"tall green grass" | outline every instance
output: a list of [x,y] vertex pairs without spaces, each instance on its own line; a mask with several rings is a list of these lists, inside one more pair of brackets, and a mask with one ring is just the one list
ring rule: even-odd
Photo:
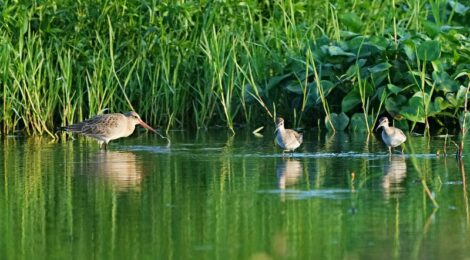
[[[327,96],[321,97],[322,106],[311,106],[312,102],[309,98],[311,75],[297,77],[298,68],[306,68],[304,61],[311,42],[322,36],[338,41],[346,39],[350,33],[385,36],[406,30],[424,31],[428,17],[435,17],[436,24],[447,25],[454,18],[443,15],[446,5],[441,1],[396,1],[391,3],[380,1],[327,1],[320,4],[309,1],[278,0],[270,1],[155,1],[63,1],[59,3],[51,0],[18,3],[11,0],[5,0],[0,6],[2,14],[0,25],[0,70],[2,107],[0,117],[1,130],[4,135],[22,129],[28,134],[53,134],[55,127],[87,118],[107,109],[114,112],[136,110],[146,120],[165,129],[188,127],[204,128],[208,126],[222,124],[233,130],[237,125],[272,121],[276,113],[285,116],[294,117],[311,124],[328,113]],[[302,96],[299,101],[278,83],[295,74],[302,87]]]

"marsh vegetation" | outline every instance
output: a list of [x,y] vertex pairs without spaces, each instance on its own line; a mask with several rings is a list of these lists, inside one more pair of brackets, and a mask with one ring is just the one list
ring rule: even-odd
[[113,112],[138,111],[145,120],[166,130],[177,128],[204,128],[215,125],[223,125],[233,130],[235,126],[249,124],[259,126],[259,122],[273,122],[276,115],[281,115],[294,122],[295,126],[319,126],[334,130],[371,131],[380,113],[392,115],[400,128],[419,128],[426,132],[432,124],[434,130],[442,128],[458,129],[464,115],[464,100],[469,87],[470,55],[470,6],[462,1],[444,0],[405,1],[294,1],[201,1],[29,1],[19,3],[7,0],[0,3],[1,17],[0,27],[1,131],[5,134],[20,130],[29,135],[52,134],[55,127],[72,123],[96,115],[106,108]]

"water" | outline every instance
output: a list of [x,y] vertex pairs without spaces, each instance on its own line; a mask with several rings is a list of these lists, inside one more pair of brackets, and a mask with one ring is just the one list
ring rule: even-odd
[[[407,150],[403,156],[398,154],[388,157],[386,149],[375,136],[339,134],[332,135],[310,131],[305,134],[305,144],[290,158],[283,158],[274,144],[272,131],[265,131],[265,137],[259,139],[250,133],[239,132],[234,136],[224,131],[191,132],[171,132],[172,143],[170,147],[159,137],[141,132],[132,137],[111,142],[108,151],[100,151],[96,142],[82,138],[66,143],[54,143],[47,139],[4,137],[0,143],[0,259],[113,259],[405,259],[470,259],[470,213],[465,169],[470,169],[466,158],[460,166],[454,157],[442,157],[444,138],[409,137]],[[425,190],[425,184],[440,207],[434,207]],[[455,145],[449,144],[448,152],[455,153]],[[441,156],[435,156],[439,149]]]

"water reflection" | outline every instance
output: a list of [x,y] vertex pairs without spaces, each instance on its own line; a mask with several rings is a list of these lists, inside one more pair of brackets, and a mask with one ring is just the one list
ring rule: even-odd
[[269,250],[257,252],[251,255],[252,256],[248,259],[255,260],[261,260],[280,259],[284,259],[288,256],[289,250],[288,236],[285,231],[279,231],[275,232],[270,239],[270,246]]
[[[325,145],[325,133],[311,134],[303,156],[282,159],[269,137],[260,139],[238,134],[224,146],[228,135],[219,130],[201,134],[204,141],[195,141],[193,135],[177,132],[180,138],[172,138],[173,145],[170,149],[157,147],[161,140],[145,143],[139,138],[125,138],[112,147],[126,152],[112,151],[98,152],[96,147],[84,141],[55,144],[19,139],[0,139],[0,232],[5,236],[0,244],[1,259],[67,258],[72,256],[79,259],[147,258],[166,259],[373,259],[384,257],[384,252],[390,252],[390,258],[401,259],[453,258],[466,259],[470,246],[470,208],[468,192],[468,152],[459,165],[451,158],[437,158],[429,153],[443,146],[443,140],[435,140],[427,144],[422,137],[409,136],[415,152],[402,156],[393,154],[390,162],[380,140],[371,136],[368,152],[361,137],[338,135],[339,141],[331,140],[331,147]],[[427,197],[425,187],[430,191],[441,207],[432,211],[432,204]],[[423,177],[428,186],[419,184]]]
[[95,173],[97,176],[102,177],[113,186],[120,190],[139,189],[142,178],[142,170],[138,162],[134,153],[126,152],[100,151],[93,157],[94,162],[90,166],[89,172]]
[[401,185],[406,176],[407,170],[406,162],[404,156],[392,156],[387,162],[384,167],[384,175],[382,181],[382,187],[384,188],[385,194],[387,198],[392,194],[396,193],[400,193],[404,191],[404,189]]
[[277,171],[278,185],[279,189],[284,190],[287,186],[291,186],[297,184],[302,173],[302,166],[299,160],[298,160],[290,158],[288,159],[284,159],[281,164],[280,163],[277,167]]
[[469,205],[470,207],[468,196],[467,184],[466,177],[464,162],[461,160],[458,161],[459,169],[460,173],[462,177],[462,184],[463,182],[462,188],[463,200],[465,203],[465,208],[467,224],[470,224],[470,210]]

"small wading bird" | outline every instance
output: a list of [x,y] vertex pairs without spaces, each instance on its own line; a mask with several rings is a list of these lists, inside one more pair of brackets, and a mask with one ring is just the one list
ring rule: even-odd
[[[392,150],[391,152],[392,147],[396,147],[399,146],[406,141],[406,137],[402,130],[392,126],[389,126],[389,122],[387,117],[382,117],[381,119],[380,117],[378,128],[377,126],[376,131],[381,127],[383,127],[382,135],[382,139],[383,141],[387,146],[389,150],[389,154],[391,155]],[[402,152],[403,154],[403,150],[402,148]]]
[[117,113],[98,115],[94,117],[78,123],[60,128],[62,130],[68,132],[80,134],[91,137],[98,140],[101,148],[106,149],[109,142],[118,138],[127,137],[133,133],[136,125],[140,125],[149,130],[156,133],[154,129],[145,123],[136,112],[132,111],[124,114]]
[[294,130],[290,129],[285,129],[284,124],[284,119],[282,118],[277,118],[276,123],[276,129],[277,133],[276,138],[276,142],[283,150],[283,155],[287,150],[287,152],[291,151],[292,152],[302,144],[303,140],[303,136],[300,132],[300,134]]

